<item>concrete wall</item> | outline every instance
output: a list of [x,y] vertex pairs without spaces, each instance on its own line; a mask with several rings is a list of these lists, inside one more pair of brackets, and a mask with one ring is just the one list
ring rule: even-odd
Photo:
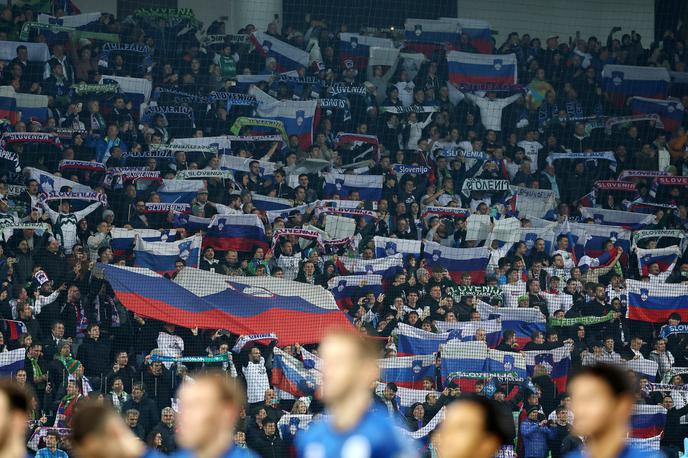
[[485,20],[491,23],[493,29],[499,31],[495,38],[498,47],[502,44],[510,32],[528,33],[533,37],[540,37],[543,43],[547,36],[560,35],[560,42],[565,41],[577,31],[581,31],[581,37],[585,39],[592,35],[604,41],[613,25],[623,27],[623,31],[614,35],[620,39],[622,33],[629,33],[634,30],[641,35],[643,44],[647,47],[654,38],[654,30],[655,4],[654,0],[457,0],[459,17]]

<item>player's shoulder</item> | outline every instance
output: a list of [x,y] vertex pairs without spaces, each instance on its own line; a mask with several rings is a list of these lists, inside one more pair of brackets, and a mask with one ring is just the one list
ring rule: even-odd
[[[253,451],[249,449],[236,446],[232,446],[221,458],[258,458],[258,455]],[[196,456],[190,451],[186,450],[182,450],[172,455],[172,458],[193,458]],[[148,458],[147,454],[145,458]]]

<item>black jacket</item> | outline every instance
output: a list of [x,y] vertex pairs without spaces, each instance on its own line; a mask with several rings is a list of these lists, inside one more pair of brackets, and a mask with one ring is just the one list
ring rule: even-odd
[[287,451],[283,440],[280,438],[278,433],[272,436],[267,436],[264,432],[259,436],[258,436],[252,445],[252,449],[263,458],[281,458],[285,456]]
[[111,360],[111,344],[107,338],[99,338],[97,341],[87,336],[79,347],[78,351],[77,358],[84,366],[84,372],[87,377],[103,377],[109,372]]
[[139,403],[131,397],[123,404],[121,410],[124,415],[128,409],[134,409],[138,410],[140,414],[138,423],[143,429],[144,433],[144,437],[152,430],[159,418],[159,414],[155,402],[145,394]]

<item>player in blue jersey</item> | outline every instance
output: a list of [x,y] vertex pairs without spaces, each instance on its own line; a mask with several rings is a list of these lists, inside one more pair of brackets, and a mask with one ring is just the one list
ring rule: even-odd
[[136,436],[132,432],[115,410],[99,402],[87,400],[77,406],[72,422],[71,440],[74,451],[79,458],[160,458],[159,454],[146,448],[145,444]]
[[9,380],[0,380],[0,457],[7,458],[22,458],[33,456],[27,453],[26,442],[26,428],[29,415],[29,398],[25,390],[15,383]]
[[626,443],[629,430],[630,418],[635,400],[633,385],[628,374],[610,365],[598,364],[598,365],[583,367],[569,382],[569,392],[571,396],[571,406],[574,416],[573,433],[585,439],[584,449],[569,453],[565,458],[659,458],[664,456],[660,451],[639,450]]
[[340,331],[326,335],[320,346],[320,355],[322,362],[322,396],[327,408],[325,419],[312,423],[307,431],[300,432],[296,437],[297,456],[301,458],[388,458],[416,456],[411,443],[387,415],[373,410],[372,388],[379,375],[377,360],[378,349],[370,341],[357,334]]
[[178,392],[179,406],[180,410],[176,420],[177,432],[177,444],[184,449],[176,454],[173,458],[258,458],[255,453],[247,449],[234,444],[234,430],[238,420],[240,408],[244,405],[244,394],[234,380],[230,380],[225,372],[217,371],[211,371],[194,376],[194,382],[187,382],[183,384]]
[[440,426],[433,437],[433,441],[439,457],[446,458],[494,458],[503,445],[513,444],[515,429],[514,421],[511,412],[497,402],[482,396],[474,395],[469,395],[457,399],[446,406],[445,417]]

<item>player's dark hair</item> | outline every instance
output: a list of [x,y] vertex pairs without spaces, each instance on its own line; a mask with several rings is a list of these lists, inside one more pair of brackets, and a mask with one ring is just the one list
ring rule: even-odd
[[4,380],[0,380],[0,392],[7,396],[9,403],[9,409],[12,413],[18,411],[25,414],[28,414],[30,405],[29,396],[26,390],[11,380],[8,379]]
[[103,434],[107,420],[116,413],[110,408],[95,401],[86,401],[83,405],[77,406],[72,422],[72,432],[71,436],[75,445],[83,444],[89,436]]
[[601,381],[607,385],[616,398],[633,395],[634,391],[633,385],[627,373],[614,366],[606,364],[597,364],[590,366],[585,366],[569,378],[569,384],[575,380],[582,377],[592,377]]
[[456,399],[449,404],[466,403],[470,403],[480,408],[483,414],[485,432],[496,436],[499,440],[501,445],[507,445],[512,443],[515,436],[515,430],[513,416],[503,405],[498,402],[491,399],[473,394],[469,394]]

